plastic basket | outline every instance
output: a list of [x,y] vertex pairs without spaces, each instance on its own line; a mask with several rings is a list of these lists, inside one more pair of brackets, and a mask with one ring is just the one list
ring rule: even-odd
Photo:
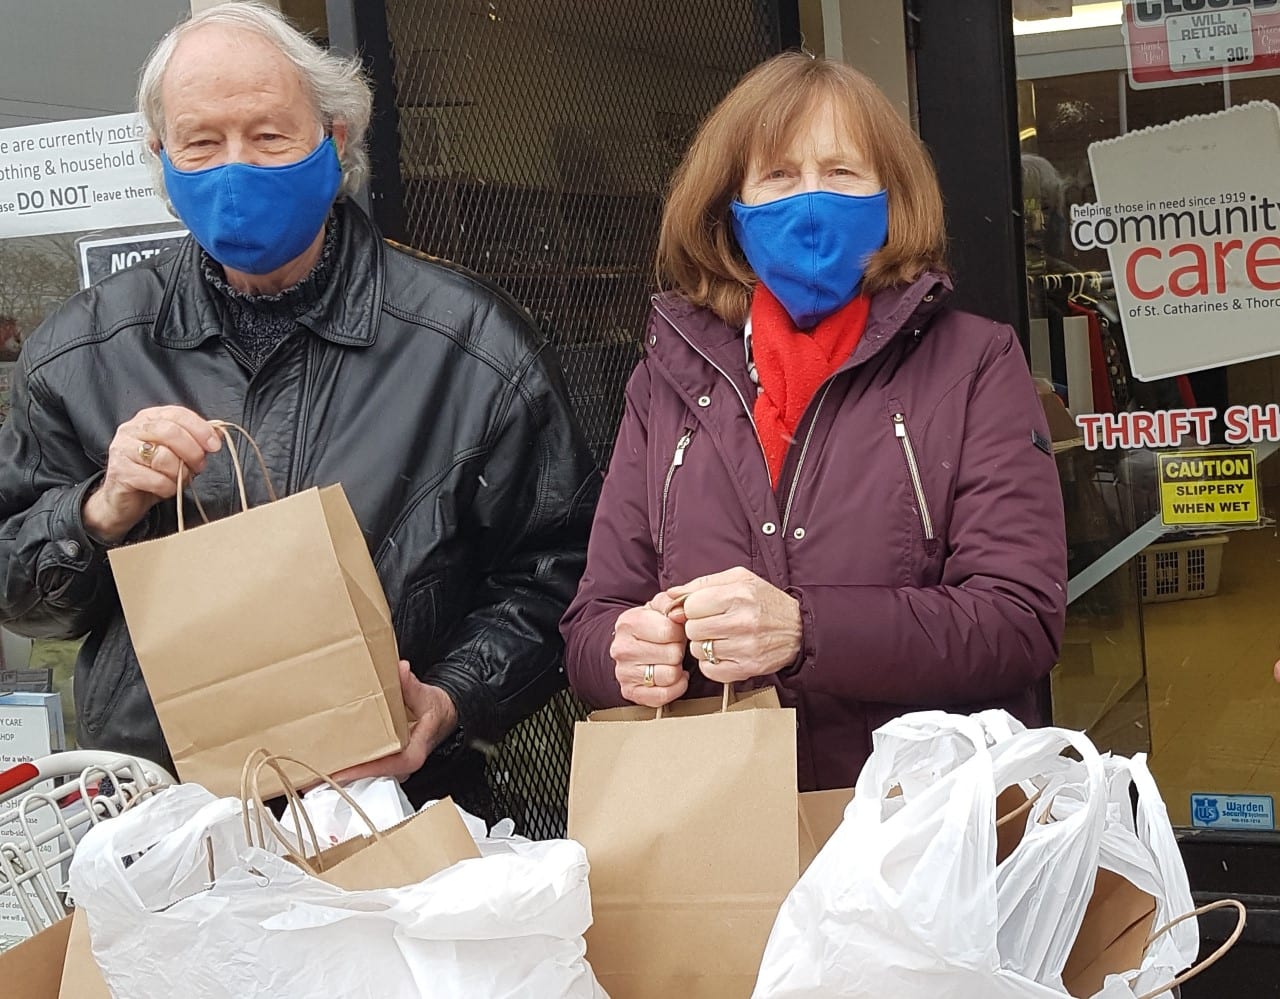
[[1138,574],[1139,588],[1143,602],[1150,603],[1214,596],[1219,588],[1223,549],[1228,540],[1227,535],[1207,535],[1186,540],[1150,545],[1138,555]]
[[88,829],[121,813],[133,800],[173,783],[172,776],[154,764],[114,753],[91,751],[63,752],[0,771],[0,902],[15,903],[24,933],[0,935],[0,951],[55,924],[67,914],[65,873],[74,851]]

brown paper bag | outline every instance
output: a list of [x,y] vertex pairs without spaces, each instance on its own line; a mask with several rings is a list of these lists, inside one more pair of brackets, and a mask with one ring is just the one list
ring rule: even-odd
[[61,999],[111,999],[111,993],[92,954],[88,922],[82,910],[78,909],[73,914],[62,971],[59,995]]
[[[398,678],[398,657],[390,612],[360,528],[340,485],[310,490],[187,530],[180,514],[178,534],[110,551],[111,566],[140,665],[180,777],[224,796],[236,794],[245,757],[258,746],[305,759],[329,774],[401,750],[407,737],[407,720]],[[245,507],[243,481],[231,435],[223,429]]]
[[0,994],[17,999],[58,999],[62,976],[63,962],[66,957],[72,919],[68,916],[52,926],[0,954]]
[[1087,999],[1100,991],[1108,975],[1131,972],[1140,967],[1153,929],[1157,907],[1155,898],[1116,873],[1100,868],[1097,873],[1094,890],[1062,975],[1064,987],[1071,996]]
[[[1157,908],[1155,899],[1122,876],[1100,867],[1096,875],[1094,889],[1062,974],[1064,987],[1071,996],[1087,999],[1100,991],[1108,975],[1130,972],[1140,967],[1151,935]],[[1040,793],[1029,798],[1018,785],[1003,789],[997,799],[997,864],[1007,859],[1023,840],[1030,812],[1040,797]]]
[[[244,762],[241,777],[242,813],[247,841],[265,848],[268,835],[282,845],[290,859],[309,873],[337,887],[350,891],[400,888],[423,881],[462,860],[480,857],[477,846],[451,799],[443,799],[388,830],[380,831],[344,788],[306,764],[258,750]],[[333,788],[367,826],[370,833],[323,849],[301,805],[297,774],[317,779]],[[262,778],[269,773],[282,788],[295,824],[311,847],[303,853],[271,817],[262,795]]]
[[842,822],[845,811],[853,798],[853,788],[800,792],[798,814],[800,830],[799,850],[800,874],[805,871]]
[[594,924],[586,934],[588,958],[603,988],[614,998],[742,999],[751,994],[768,937],[780,905],[799,877],[795,713],[779,707],[776,691],[768,687],[726,707],[720,699],[676,702],[666,717],[655,719],[652,709],[634,707],[597,712],[576,727],[569,797],[569,836],[585,845],[589,861]]
[[86,920],[78,911],[0,955],[0,995],[14,999],[111,999],[111,995],[91,954]]

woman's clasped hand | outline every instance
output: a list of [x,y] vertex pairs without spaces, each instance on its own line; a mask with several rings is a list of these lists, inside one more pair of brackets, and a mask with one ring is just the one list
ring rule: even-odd
[[631,608],[618,616],[611,648],[617,679],[625,697],[635,703],[656,707],[681,697],[687,690],[690,675],[685,667],[686,654],[693,656],[703,676],[720,683],[736,683],[779,672],[795,663],[802,646],[801,610],[797,600],[744,567],[734,567],[658,593],[643,606]]

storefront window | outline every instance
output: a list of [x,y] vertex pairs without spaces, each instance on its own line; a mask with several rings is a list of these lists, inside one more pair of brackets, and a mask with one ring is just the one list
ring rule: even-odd
[[1068,515],[1070,613],[1061,663],[1052,678],[1056,721],[1088,730],[1102,746],[1122,752],[1148,751],[1175,825],[1274,830],[1274,797],[1280,789],[1279,701],[1271,669],[1278,647],[1273,601],[1280,590],[1280,544],[1271,515],[1280,507],[1280,406],[1280,50],[1280,7],[1271,0],[1240,0],[1228,7],[1157,0],[1055,5],[1071,16],[1036,19],[1030,3],[1015,22],[1032,365],[1051,417]]
[[[137,120],[132,115],[138,70],[161,35],[191,9],[189,0],[132,0],[128,4],[70,0],[52,4],[0,0],[0,22],[5,26],[4,58],[0,60],[0,421],[8,417],[10,377],[25,340],[54,309],[86,283],[167,247],[165,236],[180,228],[151,190],[147,173],[140,163]],[[4,631],[0,684],[30,688],[31,676],[15,676],[13,670],[52,670],[56,689],[61,693],[68,744],[73,744],[74,721],[71,676],[77,642],[29,642]]]

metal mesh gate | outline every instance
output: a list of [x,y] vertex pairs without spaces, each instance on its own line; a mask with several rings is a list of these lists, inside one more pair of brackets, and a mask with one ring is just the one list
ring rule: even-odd
[[[399,124],[400,162],[407,241],[421,250],[453,260],[495,281],[528,308],[561,357],[574,406],[600,465],[606,465],[622,407],[625,381],[636,361],[648,303],[661,199],[668,180],[697,124],[743,73],[779,48],[778,4],[769,0],[700,0],[696,3],[631,0],[387,0],[386,13]],[[511,733],[490,763],[499,815],[511,815],[529,836],[545,837],[563,834],[572,726],[582,707],[566,692]]]

